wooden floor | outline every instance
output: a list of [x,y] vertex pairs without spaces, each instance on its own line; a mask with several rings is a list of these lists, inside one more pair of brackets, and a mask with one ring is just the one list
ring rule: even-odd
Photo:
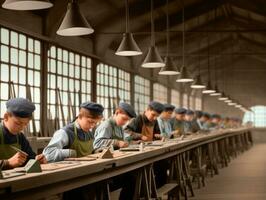
[[198,200],[266,200],[266,143],[264,144],[259,144],[255,145],[249,150],[240,155],[235,159],[230,162],[228,167],[220,170],[220,174],[212,178],[207,178],[207,186],[199,190],[195,189],[196,196],[189,199]]

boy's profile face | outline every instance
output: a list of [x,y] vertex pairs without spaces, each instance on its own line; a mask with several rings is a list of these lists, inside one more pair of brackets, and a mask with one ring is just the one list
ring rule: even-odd
[[118,111],[117,111],[115,115],[116,120],[116,124],[119,126],[124,126],[130,119],[130,117],[126,114],[122,112]]
[[17,134],[23,131],[27,126],[28,125],[31,118],[24,118],[18,117],[14,115],[11,113],[5,113],[4,116],[4,121],[5,125],[8,129],[10,133],[15,134]]
[[145,114],[148,120],[151,122],[155,121],[159,115],[160,114],[155,111],[151,109],[147,109],[145,112]]

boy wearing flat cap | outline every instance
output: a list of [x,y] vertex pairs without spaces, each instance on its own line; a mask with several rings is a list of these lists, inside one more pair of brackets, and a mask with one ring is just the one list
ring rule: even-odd
[[117,149],[128,146],[128,142],[125,139],[124,132],[122,128],[131,118],[135,118],[136,114],[133,107],[130,105],[124,102],[120,102],[118,108],[115,109],[114,115],[102,123],[98,126],[95,132],[94,149],[98,149],[112,145],[116,149]]
[[170,122],[170,120],[172,116],[173,112],[175,108],[176,107],[170,104],[164,104],[164,109],[160,116],[157,119],[161,134],[164,137],[169,138],[173,137],[173,133],[172,128]]
[[179,137],[184,134],[184,118],[186,111],[186,109],[184,108],[176,108],[175,111],[175,117],[170,120],[171,126],[172,126],[172,130],[176,132],[174,132],[174,137]]
[[147,108],[144,113],[139,115],[130,122],[125,129],[125,132],[134,140],[152,141],[152,140],[161,138],[160,131],[157,120],[156,120],[159,115],[161,114],[164,109],[164,105],[160,103],[155,101],[151,101],[153,102],[150,102]]
[[[4,115],[2,124],[0,126],[0,159],[3,160],[2,163],[3,169],[8,169],[17,167],[22,166],[30,159],[35,159],[40,161],[40,163],[46,163],[45,157],[41,154],[36,156],[31,147],[28,141],[22,132],[26,128],[30,121],[32,117],[32,113],[33,113],[35,109],[35,105],[27,99],[21,98],[14,98],[6,101],[6,107],[7,109]],[[13,146],[23,151],[28,154],[28,156],[20,152],[16,152],[12,147]]]
[[88,155],[93,152],[93,144],[94,136],[91,129],[93,129],[102,118],[102,114],[104,109],[102,105],[92,102],[85,102],[80,105],[79,113],[75,121],[56,131],[53,136],[47,147],[44,149],[43,153],[48,161],[49,162],[54,162],[63,160],[69,157],[80,157]]

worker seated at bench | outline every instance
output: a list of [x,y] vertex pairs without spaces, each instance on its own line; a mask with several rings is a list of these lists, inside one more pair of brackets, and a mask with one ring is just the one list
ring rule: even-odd
[[129,120],[136,117],[136,114],[133,107],[130,105],[124,102],[120,102],[118,106],[115,110],[113,116],[106,120],[98,126],[95,132],[94,149],[99,149],[107,147],[113,145],[114,149],[118,149],[123,147],[127,147],[129,145],[129,141],[126,140],[126,136],[124,133],[123,126],[126,125]]
[[[94,148],[96,151],[103,149],[112,145],[115,149],[123,148],[128,146],[130,141],[128,141],[124,133],[123,126],[127,124],[130,119],[136,117],[135,111],[133,107],[127,103],[121,101],[118,106],[115,110],[113,116],[106,120],[98,126],[95,132]],[[109,187],[110,185],[110,191],[114,191],[122,188],[121,193],[120,191],[119,199],[124,200],[129,200],[133,199],[135,188],[136,176],[134,171],[132,171],[127,173],[114,177],[110,180]]]
[[40,163],[45,163],[47,162],[45,158],[42,154],[36,155],[33,151],[28,141],[22,132],[27,126],[32,118],[32,114],[35,109],[35,105],[27,99],[21,98],[14,98],[6,101],[6,112],[4,113],[2,125],[1,123],[0,128],[0,158],[2,161],[2,165],[3,169],[9,169],[25,165],[26,162],[30,159],[35,159],[40,161]]
[[60,129],[55,132],[47,147],[43,150],[43,154],[44,154],[48,162],[52,162],[61,161],[69,157],[80,157],[88,155],[93,153],[93,146],[94,136],[92,130],[102,118],[104,109],[102,105],[92,102],[85,102],[80,105],[79,113],[76,119],[71,123]]
[[164,105],[160,103],[155,101],[151,101],[153,102],[150,102],[147,108],[143,114],[139,114],[137,117],[130,121],[130,123],[126,126],[125,131],[133,140],[152,141],[156,139],[160,139],[163,137],[160,135],[160,131],[157,119],[164,109]]

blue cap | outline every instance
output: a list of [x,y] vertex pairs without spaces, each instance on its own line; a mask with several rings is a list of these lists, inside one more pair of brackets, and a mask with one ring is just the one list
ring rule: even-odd
[[202,111],[198,110],[196,110],[195,113],[197,117],[198,118],[202,117],[203,113]]
[[184,108],[176,108],[175,111],[176,114],[185,114],[187,110]]
[[207,112],[203,112],[203,115],[201,116],[208,118],[210,118],[210,114]]
[[176,107],[170,104],[164,104],[164,111],[173,111],[175,108]]
[[156,101],[152,101],[149,103],[149,107],[150,107],[155,111],[160,114],[164,109],[164,105]]
[[122,109],[130,118],[135,118],[136,116],[136,114],[134,108],[129,104],[124,102],[120,102],[118,107]]
[[84,108],[92,112],[96,115],[100,115],[101,116],[103,115],[104,107],[100,104],[92,102],[85,102],[81,104],[80,107],[80,108]]
[[186,115],[194,115],[194,111],[189,109],[186,111]]
[[214,114],[210,117],[212,118],[216,118],[221,119],[221,116],[218,114]]
[[9,112],[18,117],[25,118],[27,118],[32,117],[32,113],[33,113],[35,109],[35,105],[27,99],[23,98],[15,98],[8,100],[6,103],[7,112]]

